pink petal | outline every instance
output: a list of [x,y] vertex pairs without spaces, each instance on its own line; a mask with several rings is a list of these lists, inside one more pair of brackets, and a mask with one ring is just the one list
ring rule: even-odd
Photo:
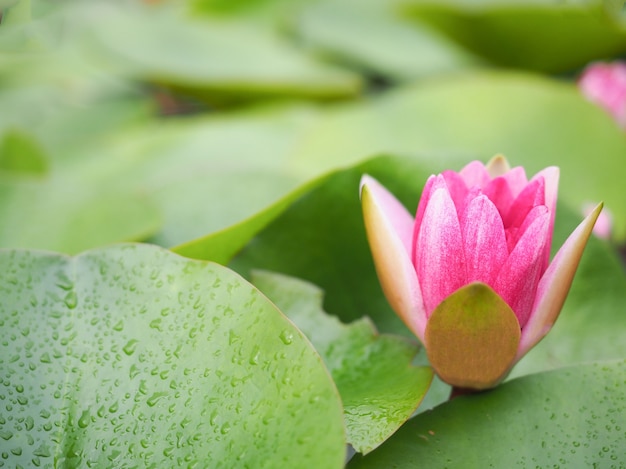
[[514,198],[509,185],[505,179],[501,177],[497,177],[490,182],[483,190],[483,193],[496,205],[502,219],[508,212],[510,207],[513,202]]
[[513,168],[501,176],[506,180],[509,187],[514,198],[518,196],[528,183],[528,180],[524,168],[520,166]]
[[[438,184],[438,187],[443,187],[441,184],[440,177],[433,175],[427,179],[422,192],[416,212],[412,235],[412,246],[415,245],[416,240],[426,207],[433,191],[433,186],[437,180]],[[411,258],[414,262],[414,253],[411,248]]]
[[379,206],[384,214],[386,219],[402,242],[409,257],[412,250],[412,236],[414,221],[407,209],[396,198],[393,194],[392,194],[374,178],[368,175],[363,175],[361,179],[360,186],[361,195],[366,185],[378,208]]
[[602,204],[599,204],[591,214],[585,218],[569,237],[557,253],[539,283],[532,311],[526,324],[522,329],[522,335],[516,361],[524,355],[548,333],[558,316],[565,301],[586,244],[592,232],[593,227],[602,209]]
[[555,220],[557,199],[559,178],[560,173],[559,168],[554,166],[546,168],[535,175],[532,180],[539,178],[543,178],[545,185],[545,203],[551,215],[550,222],[549,238],[545,248],[544,257],[544,270],[548,266],[550,258],[550,253]]
[[365,226],[377,273],[384,293],[392,308],[423,343],[426,323],[426,317],[418,278],[410,257],[413,223],[411,215],[398,200],[373,178],[366,175],[361,178],[361,197]]
[[487,169],[480,161],[472,161],[463,168],[459,173],[461,177],[465,182],[467,189],[476,186],[481,188],[485,187],[491,179]]
[[434,191],[431,196],[426,208],[419,233],[416,240],[415,252],[415,265],[422,290],[427,317],[443,299],[466,283],[465,262],[462,237],[458,215],[450,194],[445,186]]
[[617,122],[623,126],[626,124],[626,64],[619,62],[611,63],[599,63],[593,64],[587,67],[580,79],[578,85],[582,92],[589,100],[598,104],[610,113]]
[[470,201],[462,219],[462,227],[467,276],[467,283],[479,281],[490,285],[494,284],[496,275],[507,258],[509,253],[506,242],[505,232],[499,212],[493,203],[486,196],[482,195]]
[[[514,227],[505,230],[507,238],[507,244],[509,252],[513,251],[516,245],[527,230],[535,221],[538,218],[548,213],[548,209],[543,205],[534,207],[529,213],[520,227]],[[549,238],[551,234],[550,232],[547,236]]]
[[415,248],[426,208],[427,207],[433,193],[438,189],[448,189],[447,183],[443,175],[433,175],[428,178],[419,201],[414,224],[412,242],[411,259],[414,265],[416,265],[416,253]]
[[545,183],[543,178],[538,178],[528,184],[517,197],[511,205],[508,212],[503,218],[505,228],[515,228],[520,227],[533,207],[540,205],[544,206],[545,200]]
[[[598,217],[593,229],[593,234],[601,239],[610,240],[612,236],[613,226],[613,221],[611,213],[605,206],[602,211]],[[584,203],[582,209],[583,215],[587,216],[592,213],[595,208],[594,204],[588,203]]]
[[470,190],[472,186],[468,187],[462,177],[456,172],[447,170],[443,172],[442,175],[447,185],[454,204],[457,209],[457,214],[460,216],[463,212],[462,208],[465,206],[469,188]]
[[536,289],[540,277],[543,272],[542,257],[549,225],[549,214],[546,209],[543,214],[537,217],[525,231],[506,261],[498,275],[494,289],[509,305],[513,310],[518,318],[521,328],[525,324],[532,308]]

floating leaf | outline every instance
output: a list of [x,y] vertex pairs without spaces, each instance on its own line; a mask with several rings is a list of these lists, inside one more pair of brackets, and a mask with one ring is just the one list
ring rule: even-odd
[[439,2],[424,0],[403,0],[404,9],[421,22],[425,21],[473,52],[482,55],[496,64],[502,66],[533,69],[548,72],[563,72],[582,66],[594,59],[620,54],[626,52],[626,31],[620,23],[622,3],[603,0],[589,0],[582,2],[557,2],[550,0],[491,0],[476,2],[469,2],[465,0],[450,0]]
[[387,3],[374,6],[369,2],[332,1],[313,2],[291,15],[293,33],[304,40],[315,50],[334,59],[337,63],[355,66],[373,74],[395,80],[409,80],[456,71],[461,69],[479,66],[482,61],[459,45],[430,26],[417,24],[397,15]]
[[255,271],[252,282],[283,311],[309,339],[322,357],[340,392],[344,407],[348,441],[358,452],[368,453],[383,442],[408,419],[420,403],[429,387],[433,374],[429,367],[411,367],[411,361],[419,349],[418,343],[412,343],[404,338],[378,334],[372,323],[366,318],[345,325],[322,310],[322,291],[310,284],[287,276]]
[[1,443],[5,465],[38,466],[175,467],[191,465],[217,467],[343,467],[345,448],[342,410],[338,394],[321,361],[302,334],[254,288],[225,267],[184,259],[160,248],[146,245],[124,245],[86,252],[73,258],[30,251],[0,251],[0,325],[4,336],[0,346],[0,377],[4,386],[0,395]]
[[516,379],[484,393],[457,398],[413,419],[377,450],[364,457],[357,456],[348,464],[348,469],[359,469],[389,467],[402,468],[427,467],[431,468],[448,467],[478,468],[495,467],[618,467],[626,458],[626,435],[623,416],[626,412],[626,361],[602,362],[557,370]]

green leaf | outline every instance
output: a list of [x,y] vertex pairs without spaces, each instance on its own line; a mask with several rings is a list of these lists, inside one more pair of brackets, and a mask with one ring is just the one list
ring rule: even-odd
[[418,0],[406,0],[403,8],[419,21],[419,26],[425,21],[473,52],[481,55],[499,66],[530,69],[553,73],[566,71],[583,66],[590,61],[621,54],[626,51],[626,30],[620,22],[618,8],[611,8],[605,0],[590,0],[582,2],[555,2],[551,0],[491,0],[476,2],[453,0],[441,2]]
[[171,248],[172,251],[188,258],[208,260],[226,265],[253,237],[281,214],[302,195],[306,193],[323,181],[326,177],[321,177],[299,187],[268,207],[240,222],[218,231]]
[[47,170],[47,162],[45,154],[39,145],[27,134],[16,130],[12,130],[4,133],[0,142],[0,171],[6,171],[18,174],[25,174],[38,175],[45,174]]
[[355,66],[380,76],[397,80],[409,80],[478,66],[482,61],[448,38],[427,25],[419,26],[395,14],[387,4],[372,7],[371,3],[336,1],[312,2],[300,11],[291,15],[293,33],[304,40],[315,50],[341,64]]
[[626,361],[602,362],[563,369],[517,379],[484,393],[457,398],[413,419],[376,451],[365,457],[357,457],[348,464],[349,469],[357,469],[389,467],[402,468],[426,467],[431,468],[456,467],[471,468],[498,467],[618,467],[625,457],[626,439],[623,416],[626,412]]
[[226,268],[213,264],[187,260],[152,245],[123,245],[87,252],[74,258],[29,251],[0,251],[0,291],[3,299],[0,310],[3,339],[0,345],[0,374],[3,384],[0,394],[1,437],[5,465],[38,466],[176,467],[190,465],[218,467],[342,467],[345,449],[342,410],[338,394],[321,361],[302,334],[254,288]]
[[105,7],[101,5],[100,17],[93,24],[94,50],[105,60],[113,64],[123,75],[170,86],[217,103],[252,99],[278,97],[337,98],[354,96],[360,92],[362,84],[359,76],[310,58],[269,29],[223,18],[206,18],[202,21],[184,16],[171,8],[157,6],[147,9]]
[[0,178],[0,247],[33,248],[62,251],[68,253],[76,253],[89,248],[118,241],[144,239],[160,227],[160,216],[153,203],[138,191],[127,190],[117,191],[102,185],[91,184],[90,174],[82,171],[84,164],[71,171],[51,173],[46,179],[36,180],[20,178]]
[[[309,124],[311,116],[306,110],[291,109],[286,112],[269,111],[220,117],[216,116],[154,123],[141,129],[121,135],[97,152],[98,163],[93,168],[107,186],[146,194],[162,213],[163,225],[151,242],[170,247],[205,235],[216,233],[205,248],[188,247],[197,253],[204,248],[212,254],[210,259],[222,262],[249,240],[245,232],[236,234],[237,224],[254,216],[260,228],[264,225],[262,211],[273,212],[271,206],[275,203],[280,212],[280,199],[306,180],[306,176],[289,168],[288,149],[297,143],[299,137]],[[220,236],[221,231],[230,227],[234,229]],[[243,236],[243,241],[236,240]]]
[[322,310],[322,291],[308,283],[282,275],[256,271],[252,277],[253,283],[281,309],[309,339],[320,354],[330,372],[340,392],[344,408],[348,442],[357,452],[368,453],[382,443],[408,419],[420,403],[429,387],[433,374],[431,368],[411,366],[411,361],[419,349],[417,343],[412,343],[404,338],[378,334],[372,323],[366,318],[345,325]]

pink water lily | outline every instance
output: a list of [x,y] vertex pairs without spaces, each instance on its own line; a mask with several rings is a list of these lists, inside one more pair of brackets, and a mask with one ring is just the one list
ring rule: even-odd
[[391,306],[425,346],[431,363],[442,379],[457,387],[481,389],[492,387],[504,378],[514,364],[548,333],[561,310],[585,246],[602,206],[598,205],[570,236],[550,263],[550,250],[555,217],[559,171],[556,167],[546,168],[528,180],[523,167],[510,168],[505,158],[497,155],[487,166],[475,160],[459,172],[448,171],[430,177],[426,183],[414,219],[398,200],[372,177],[364,175],[361,182],[361,197],[367,234],[377,272],[384,292]]
[[626,128],[626,63],[617,61],[612,63],[603,63],[599,62],[590,64],[584,71],[578,81],[579,88],[585,97],[605,109],[622,128]]

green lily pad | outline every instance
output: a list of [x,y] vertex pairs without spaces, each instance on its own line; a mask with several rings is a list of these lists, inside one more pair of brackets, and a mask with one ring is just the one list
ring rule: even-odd
[[471,469],[489,467],[619,467],[626,458],[626,436],[623,416],[626,412],[626,362],[622,360],[615,362],[601,362],[562,369],[516,379],[485,393],[457,398],[413,419],[377,450],[364,457],[357,456],[348,464],[348,469],[359,469],[389,467],[402,468],[427,467],[431,468],[460,467]]
[[348,71],[319,62],[308,56],[268,29],[222,18],[205,18],[201,20],[183,16],[178,11],[164,7],[114,9],[104,3],[100,5],[101,15],[93,26],[93,50],[104,60],[113,64],[124,75],[170,86],[206,99],[212,102],[244,101],[249,99],[279,97],[335,98],[356,96],[362,87],[361,77]]
[[335,381],[343,401],[348,442],[357,452],[368,453],[381,444],[408,419],[420,403],[429,387],[433,374],[429,367],[411,367],[411,361],[419,349],[418,344],[397,336],[379,335],[369,319],[364,318],[345,325],[336,318],[328,315],[322,309],[322,291],[308,283],[282,275],[256,271],[252,278],[253,283],[281,309],[309,339],[320,354]]
[[133,190],[115,191],[102,186],[91,185],[78,168],[65,172],[54,172],[44,179],[24,178],[0,178],[0,246],[5,247],[45,249],[73,253],[89,248],[118,241],[141,240],[156,231],[160,225],[161,217],[154,204],[145,195]]
[[171,248],[172,251],[186,257],[208,260],[219,263],[226,264],[258,233],[282,213],[301,196],[323,181],[326,177],[321,177],[299,187],[265,209],[240,222],[218,231]]
[[472,52],[483,56],[497,65],[518,68],[525,68],[553,73],[567,71],[580,67],[595,59],[618,55],[626,51],[626,30],[620,20],[622,3],[603,0],[592,0],[581,2],[557,2],[550,0],[490,0],[475,2],[460,0],[435,1],[429,0],[405,0],[402,5],[409,15],[436,28]]
[[349,65],[373,74],[394,80],[408,80],[457,71],[463,69],[481,65],[481,60],[453,41],[433,28],[426,25],[417,25],[395,13],[387,4],[366,2],[331,1],[313,2],[289,16],[293,33],[322,54],[331,58],[337,63]]
[[2,459],[11,466],[65,466],[166,467],[196,465],[206,467],[343,467],[345,448],[342,408],[337,392],[320,358],[301,333],[259,292],[234,273],[218,265],[184,259],[162,249],[146,245],[121,245],[84,253],[73,258],[39,252],[12,250],[0,251],[0,290],[3,300],[0,306],[0,326],[3,332],[0,356],[0,406]]

